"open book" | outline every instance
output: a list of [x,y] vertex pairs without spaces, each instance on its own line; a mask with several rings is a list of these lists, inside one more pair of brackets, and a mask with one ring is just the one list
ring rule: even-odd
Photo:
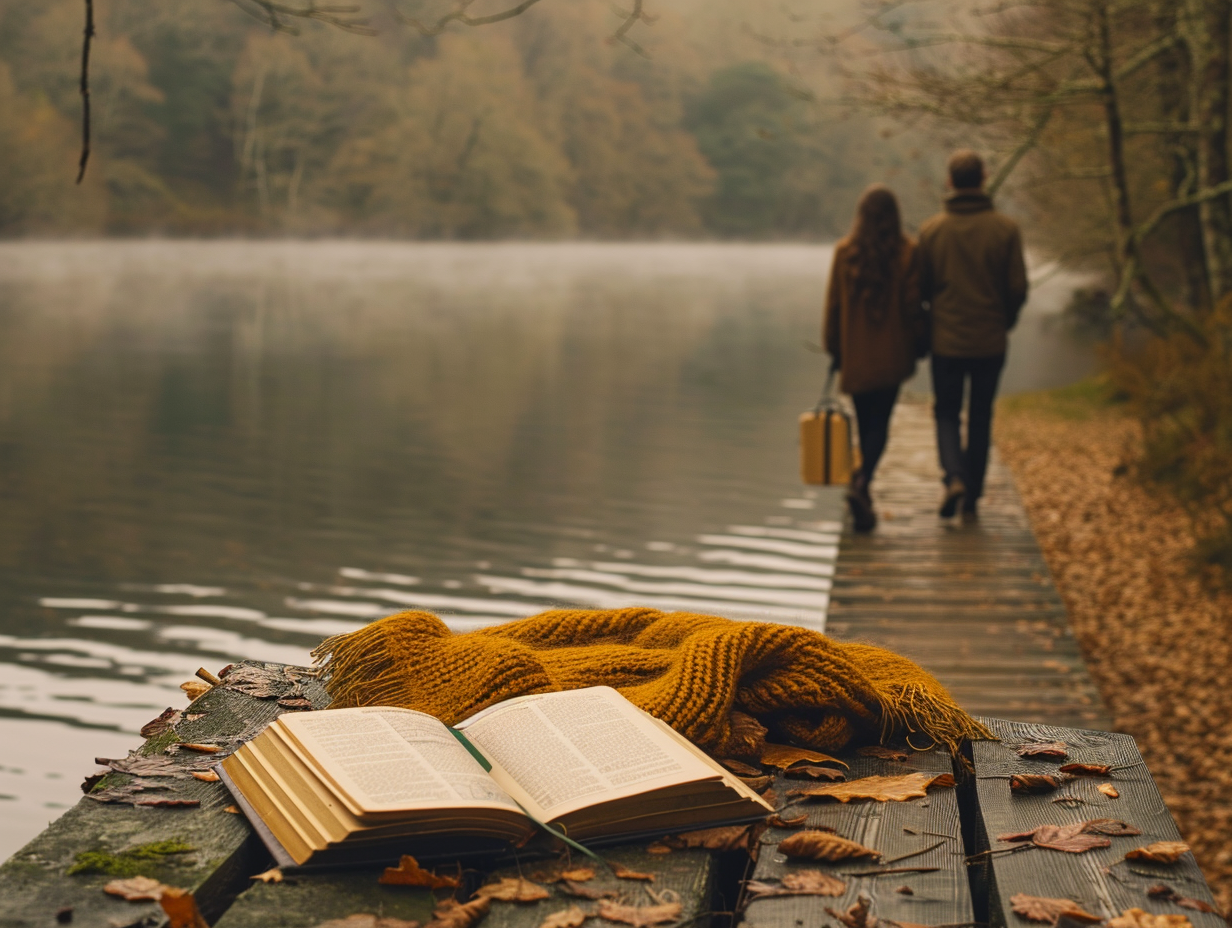
[[281,866],[353,863],[392,859],[405,852],[430,857],[500,850],[529,841],[542,822],[581,842],[687,830],[763,816],[774,810],[767,802],[673,729],[636,707],[609,686],[508,699],[469,718],[452,729],[430,715],[406,709],[371,707],[285,714],[219,764],[219,772]]

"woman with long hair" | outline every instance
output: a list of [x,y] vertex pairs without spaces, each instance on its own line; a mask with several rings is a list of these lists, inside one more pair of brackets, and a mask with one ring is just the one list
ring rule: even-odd
[[823,342],[840,374],[840,389],[853,397],[863,465],[852,477],[847,496],[856,531],[871,531],[877,523],[869,486],[888,440],[890,419],[902,383],[913,375],[923,334],[924,319],[920,298],[916,243],[903,233],[897,199],[889,188],[879,184],[868,187],[859,200],[851,232],[835,246],[823,327]]

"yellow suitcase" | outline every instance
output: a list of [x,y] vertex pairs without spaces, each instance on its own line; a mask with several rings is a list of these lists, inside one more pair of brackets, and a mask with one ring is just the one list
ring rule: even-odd
[[801,475],[804,483],[819,485],[845,485],[849,483],[854,472],[861,465],[860,454],[853,441],[853,424],[850,416],[840,408],[832,393],[835,370],[831,368],[822,396],[815,408],[799,416],[801,457]]

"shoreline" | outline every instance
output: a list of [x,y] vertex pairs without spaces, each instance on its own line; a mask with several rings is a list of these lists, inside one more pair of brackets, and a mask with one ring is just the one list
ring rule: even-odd
[[1117,729],[1133,736],[1224,912],[1232,908],[1232,849],[1226,840],[1232,832],[1232,770],[1232,695],[1227,668],[1232,665],[1232,591],[1214,591],[1205,586],[1186,560],[1193,536],[1187,515],[1165,490],[1136,481],[1129,466],[1140,429],[1124,410],[1108,405],[1086,381],[1074,388],[1007,398],[999,403],[994,430],[996,448],[1011,470],[1057,588],[1062,595],[1085,660]]

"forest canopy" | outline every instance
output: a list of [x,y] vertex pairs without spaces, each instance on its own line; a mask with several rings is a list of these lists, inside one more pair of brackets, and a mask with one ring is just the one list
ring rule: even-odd
[[609,40],[620,18],[600,2],[543,3],[506,22],[477,29],[455,26],[436,37],[392,26],[369,38],[308,21],[293,35],[277,33],[225,2],[176,7],[153,0],[115,0],[99,7],[92,67],[94,151],[84,187],[73,188],[80,106],[77,84],[81,11],[80,0],[0,1],[0,119],[20,130],[0,136],[0,234],[362,235],[419,238],[711,237],[828,239],[844,232],[861,188],[874,180],[902,181],[910,216],[930,213],[941,190],[934,162],[883,138],[873,120],[818,104],[800,77],[770,63],[765,48],[743,32],[740,10],[656,4],[658,19],[638,32],[647,54]]

